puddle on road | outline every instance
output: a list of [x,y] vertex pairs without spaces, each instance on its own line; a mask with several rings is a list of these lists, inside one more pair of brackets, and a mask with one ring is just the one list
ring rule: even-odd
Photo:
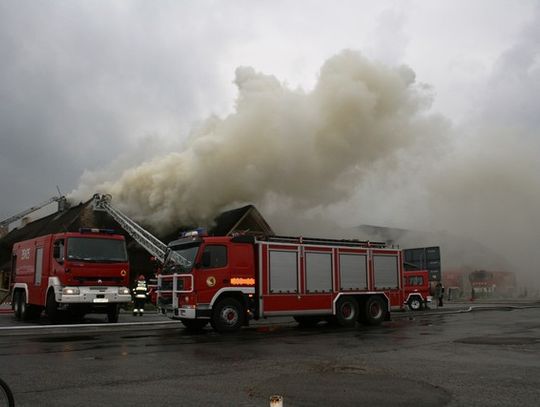
[[121,339],[134,339],[151,338],[158,338],[162,336],[160,335],[127,335],[125,336],[121,336]]
[[528,337],[469,337],[456,340],[453,342],[466,344],[489,345],[526,345],[540,343],[540,338]]
[[80,335],[82,336],[74,336],[52,337],[43,337],[35,339],[33,340],[37,342],[52,343],[71,342],[82,341],[86,341],[97,340],[97,338],[93,336],[84,336]]

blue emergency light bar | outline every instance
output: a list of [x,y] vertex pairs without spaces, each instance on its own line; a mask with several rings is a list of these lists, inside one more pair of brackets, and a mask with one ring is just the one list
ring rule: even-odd
[[114,234],[115,232],[115,230],[113,229],[99,228],[80,228],[79,231],[81,233],[101,233]]
[[195,229],[195,230],[183,232],[180,237],[182,238],[185,237],[192,237],[203,236],[207,235],[205,228],[200,227],[200,228]]

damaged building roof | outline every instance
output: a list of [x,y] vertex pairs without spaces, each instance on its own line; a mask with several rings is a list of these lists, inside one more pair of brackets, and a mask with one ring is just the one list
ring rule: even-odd
[[[125,236],[132,265],[134,261],[146,263],[149,261],[143,261],[143,257],[149,257],[141,246],[136,243],[122,227],[106,212],[93,210],[92,199],[86,201],[62,211],[57,212],[29,223],[22,227],[14,229],[0,240],[0,268],[10,268],[11,250],[14,243],[44,235],[65,232],[76,232],[82,227],[105,228],[114,229]],[[253,204],[224,212],[217,216],[209,229],[209,234],[217,236],[226,236],[238,232],[250,234],[257,234],[272,235],[274,232]],[[179,227],[174,233],[167,235],[154,234],[166,242],[176,239],[181,232],[192,228],[186,227]],[[151,267],[147,265],[143,267]]]
[[216,236],[225,236],[240,232],[248,234],[256,234],[273,235],[275,234],[258,210],[252,205],[248,205],[243,207],[223,212],[215,218],[213,227],[210,229],[209,233]]

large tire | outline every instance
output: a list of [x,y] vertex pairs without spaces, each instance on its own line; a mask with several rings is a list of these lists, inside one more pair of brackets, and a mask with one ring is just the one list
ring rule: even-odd
[[357,301],[353,297],[347,296],[341,296],[336,305],[336,313],[335,317],[337,324],[343,327],[353,327],[356,323],[359,313],[359,309]]
[[14,397],[12,392],[9,386],[4,381],[0,379],[0,402],[2,406],[10,407],[14,407],[15,406]]
[[301,328],[311,328],[315,326],[321,321],[321,317],[317,316],[293,316],[294,320],[298,323]]
[[22,291],[19,296],[19,300],[20,318],[22,320],[27,320],[32,319],[33,315],[33,311],[32,306],[29,305],[26,300],[26,292]]
[[239,330],[244,323],[245,317],[244,309],[238,300],[231,298],[225,298],[216,304],[213,309],[211,321],[210,321],[213,328],[217,331],[223,333],[233,332]]
[[46,312],[47,316],[51,322],[55,323],[59,321],[60,313],[58,309],[58,303],[57,303],[55,298],[55,294],[53,290],[52,290],[48,292],[46,304]]
[[107,319],[109,323],[116,323],[118,322],[119,314],[119,306],[116,304],[110,304],[107,309]]
[[370,296],[365,302],[364,306],[363,315],[361,319],[362,322],[368,325],[380,325],[385,319],[387,312],[387,305],[385,301],[379,296]]
[[20,299],[20,293],[22,293],[18,290],[14,292],[12,299],[14,315],[17,320],[20,320],[21,318]]
[[407,304],[408,304],[409,309],[413,311],[418,311],[422,309],[423,303],[420,297],[418,296],[414,296],[409,299]]
[[209,321],[210,320],[204,319],[181,319],[181,321],[188,331],[196,332],[201,331],[205,328]]

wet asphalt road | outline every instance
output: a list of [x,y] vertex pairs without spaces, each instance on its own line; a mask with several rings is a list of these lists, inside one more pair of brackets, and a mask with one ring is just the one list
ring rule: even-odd
[[[283,319],[271,324],[259,324],[232,335],[220,335],[209,330],[195,335],[152,314],[137,319],[146,325],[45,327],[34,329],[6,330],[1,327],[22,326],[9,315],[0,315],[0,376],[11,385],[18,406],[269,406],[268,399],[273,393],[283,395],[285,406],[534,406],[540,405],[540,308],[502,307],[458,313],[394,313],[394,320],[374,328],[337,329],[323,324],[313,329],[299,329],[289,320]],[[133,322],[131,315],[121,315],[120,322]],[[102,317],[98,316],[86,322],[100,322]]]

